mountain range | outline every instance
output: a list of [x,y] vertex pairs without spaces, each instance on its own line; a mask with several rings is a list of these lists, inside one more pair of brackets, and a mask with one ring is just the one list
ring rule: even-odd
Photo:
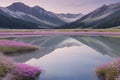
[[26,5],[25,4],[20,2],[17,2],[10,5],[11,6],[4,7],[0,7],[0,28],[17,29],[55,29],[53,28],[62,29],[66,29],[83,28],[98,28],[96,29],[103,28],[112,28],[120,26],[120,3],[116,3],[108,5],[103,5],[102,7],[98,8],[95,10],[91,12],[86,15],[81,14],[81,13],[76,14],[66,13],[68,14],[62,13],[60,13],[60,14],[49,11],[46,10],[38,6],[30,7]]
[[65,28],[69,29],[76,28],[93,28],[97,29],[106,28],[114,28],[118,27],[119,29],[120,23],[120,3],[113,3],[115,4],[105,5],[101,6],[103,7],[98,8],[90,13],[86,15],[85,15],[81,18],[74,22],[67,24],[66,24],[59,28]]
[[14,28],[18,29],[21,28],[19,29],[25,28],[30,29],[28,28],[32,29],[30,28],[36,28],[34,29],[39,28],[43,29],[46,28],[52,28],[63,25],[64,24],[69,23],[78,19],[78,17],[84,16],[81,14],[69,14],[71,13],[65,14],[63,13],[59,14],[48,11],[38,6],[30,7],[24,4],[25,3],[17,2],[17,3],[13,3],[13,4],[7,7],[0,7],[0,27],[3,28]]

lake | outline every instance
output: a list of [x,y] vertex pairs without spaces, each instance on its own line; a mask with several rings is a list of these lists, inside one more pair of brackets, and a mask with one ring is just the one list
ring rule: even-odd
[[45,36],[40,35],[42,36],[22,37],[16,38],[13,40],[29,43],[36,45],[40,47],[40,49],[36,51],[30,53],[22,54],[18,56],[14,56],[13,59],[17,62],[25,63],[42,69],[42,73],[38,78],[37,80],[98,80],[95,72],[96,67],[102,64],[109,62],[114,59],[119,57],[120,55],[120,37],[118,36],[85,36],[73,35],[69,36],[59,35],[48,35],[50,36],[44,35]]

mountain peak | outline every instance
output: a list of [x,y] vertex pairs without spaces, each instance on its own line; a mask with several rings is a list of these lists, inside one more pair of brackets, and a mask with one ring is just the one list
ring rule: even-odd
[[36,6],[32,7],[38,9],[42,7]]
[[30,8],[30,7],[21,2],[18,2],[14,3],[7,7],[9,9],[13,11],[18,11],[19,10],[20,11],[24,9],[25,10],[29,10]]
[[16,6],[18,6],[21,7],[19,6],[24,7],[28,6],[21,2],[18,2],[14,3],[7,7]]
[[106,7],[109,6],[105,4],[101,7]]
[[39,10],[43,10],[44,12],[44,9],[39,6],[34,6],[33,9]]

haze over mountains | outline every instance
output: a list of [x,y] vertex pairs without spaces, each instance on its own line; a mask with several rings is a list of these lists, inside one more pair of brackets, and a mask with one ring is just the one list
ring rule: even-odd
[[64,25],[60,28],[111,28],[115,27],[120,26],[120,3],[117,3],[109,5],[104,5],[101,7],[97,9],[86,15],[85,15],[81,18],[76,21],[69,24]]
[[38,6],[30,7],[20,2],[16,2],[18,3],[13,3],[13,4],[7,7],[0,7],[0,28],[20,29],[44,29],[48,28],[50,29],[57,28],[61,29],[61,28],[65,29],[78,28],[110,28],[120,26],[120,3],[113,4],[109,5],[104,5],[101,7],[97,9],[86,15],[80,14],[82,13],[76,14],[72,14],[70,13],[66,14],[62,13],[60,14],[51,12],[44,9]]
[[[11,5],[7,7],[1,7],[0,10],[0,18],[1,16],[0,21],[1,23],[0,24],[2,24],[1,27],[6,28],[53,28],[64,24],[67,23],[74,21],[78,19],[78,17],[80,17],[83,15],[81,14],[58,14],[48,11],[47,11],[44,9],[38,6],[30,7],[26,5],[23,3],[17,2],[19,3],[14,3]],[[15,23],[14,24],[14,25],[10,23],[9,22]],[[6,19],[5,21],[3,17],[7,18]],[[4,22],[4,23],[2,22],[3,20]],[[7,19],[7,23],[6,21]],[[23,22],[24,20],[24,24]],[[18,23],[18,27],[17,25]]]

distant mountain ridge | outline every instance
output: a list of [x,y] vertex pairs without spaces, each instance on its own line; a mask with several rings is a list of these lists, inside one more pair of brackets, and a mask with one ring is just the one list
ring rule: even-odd
[[[13,4],[7,7],[2,7],[1,6],[0,11],[1,9],[0,14],[9,18],[18,19],[22,21],[28,22],[31,23],[38,25],[32,28],[52,28],[62,25],[66,23],[70,23],[71,21],[67,21],[70,20],[68,19],[72,17],[72,19],[76,19],[75,20],[71,20],[73,21],[77,20],[77,18],[75,17],[82,16],[82,14],[70,14],[69,17],[65,16],[61,15],[63,14],[58,14],[48,11],[47,11],[44,9],[38,6],[30,7],[24,4],[25,3],[17,2],[18,3],[13,3]],[[6,26],[10,26],[8,25],[6,24]],[[68,15],[67,13],[66,15]]]
[[72,14],[68,13],[66,14],[60,13],[62,14],[57,14],[58,17],[62,20],[68,23],[71,22],[75,21],[79,19],[84,15],[80,13],[78,14]]
[[76,21],[69,24],[64,25],[60,28],[110,28],[118,26],[120,26],[120,2],[118,3],[111,4],[109,5],[104,5],[101,7],[97,9],[86,15],[85,15],[81,18]]
[[60,13],[61,14],[51,12],[44,9],[38,6],[30,7],[20,2],[16,2],[18,3],[13,3],[13,4],[7,7],[0,7],[0,28],[20,29],[72,29],[85,28],[96,29],[113,28],[120,28],[120,2],[108,5],[104,5],[91,12],[86,15],[82,15],[81,13],[77,14],[66,13],[68,14]]

